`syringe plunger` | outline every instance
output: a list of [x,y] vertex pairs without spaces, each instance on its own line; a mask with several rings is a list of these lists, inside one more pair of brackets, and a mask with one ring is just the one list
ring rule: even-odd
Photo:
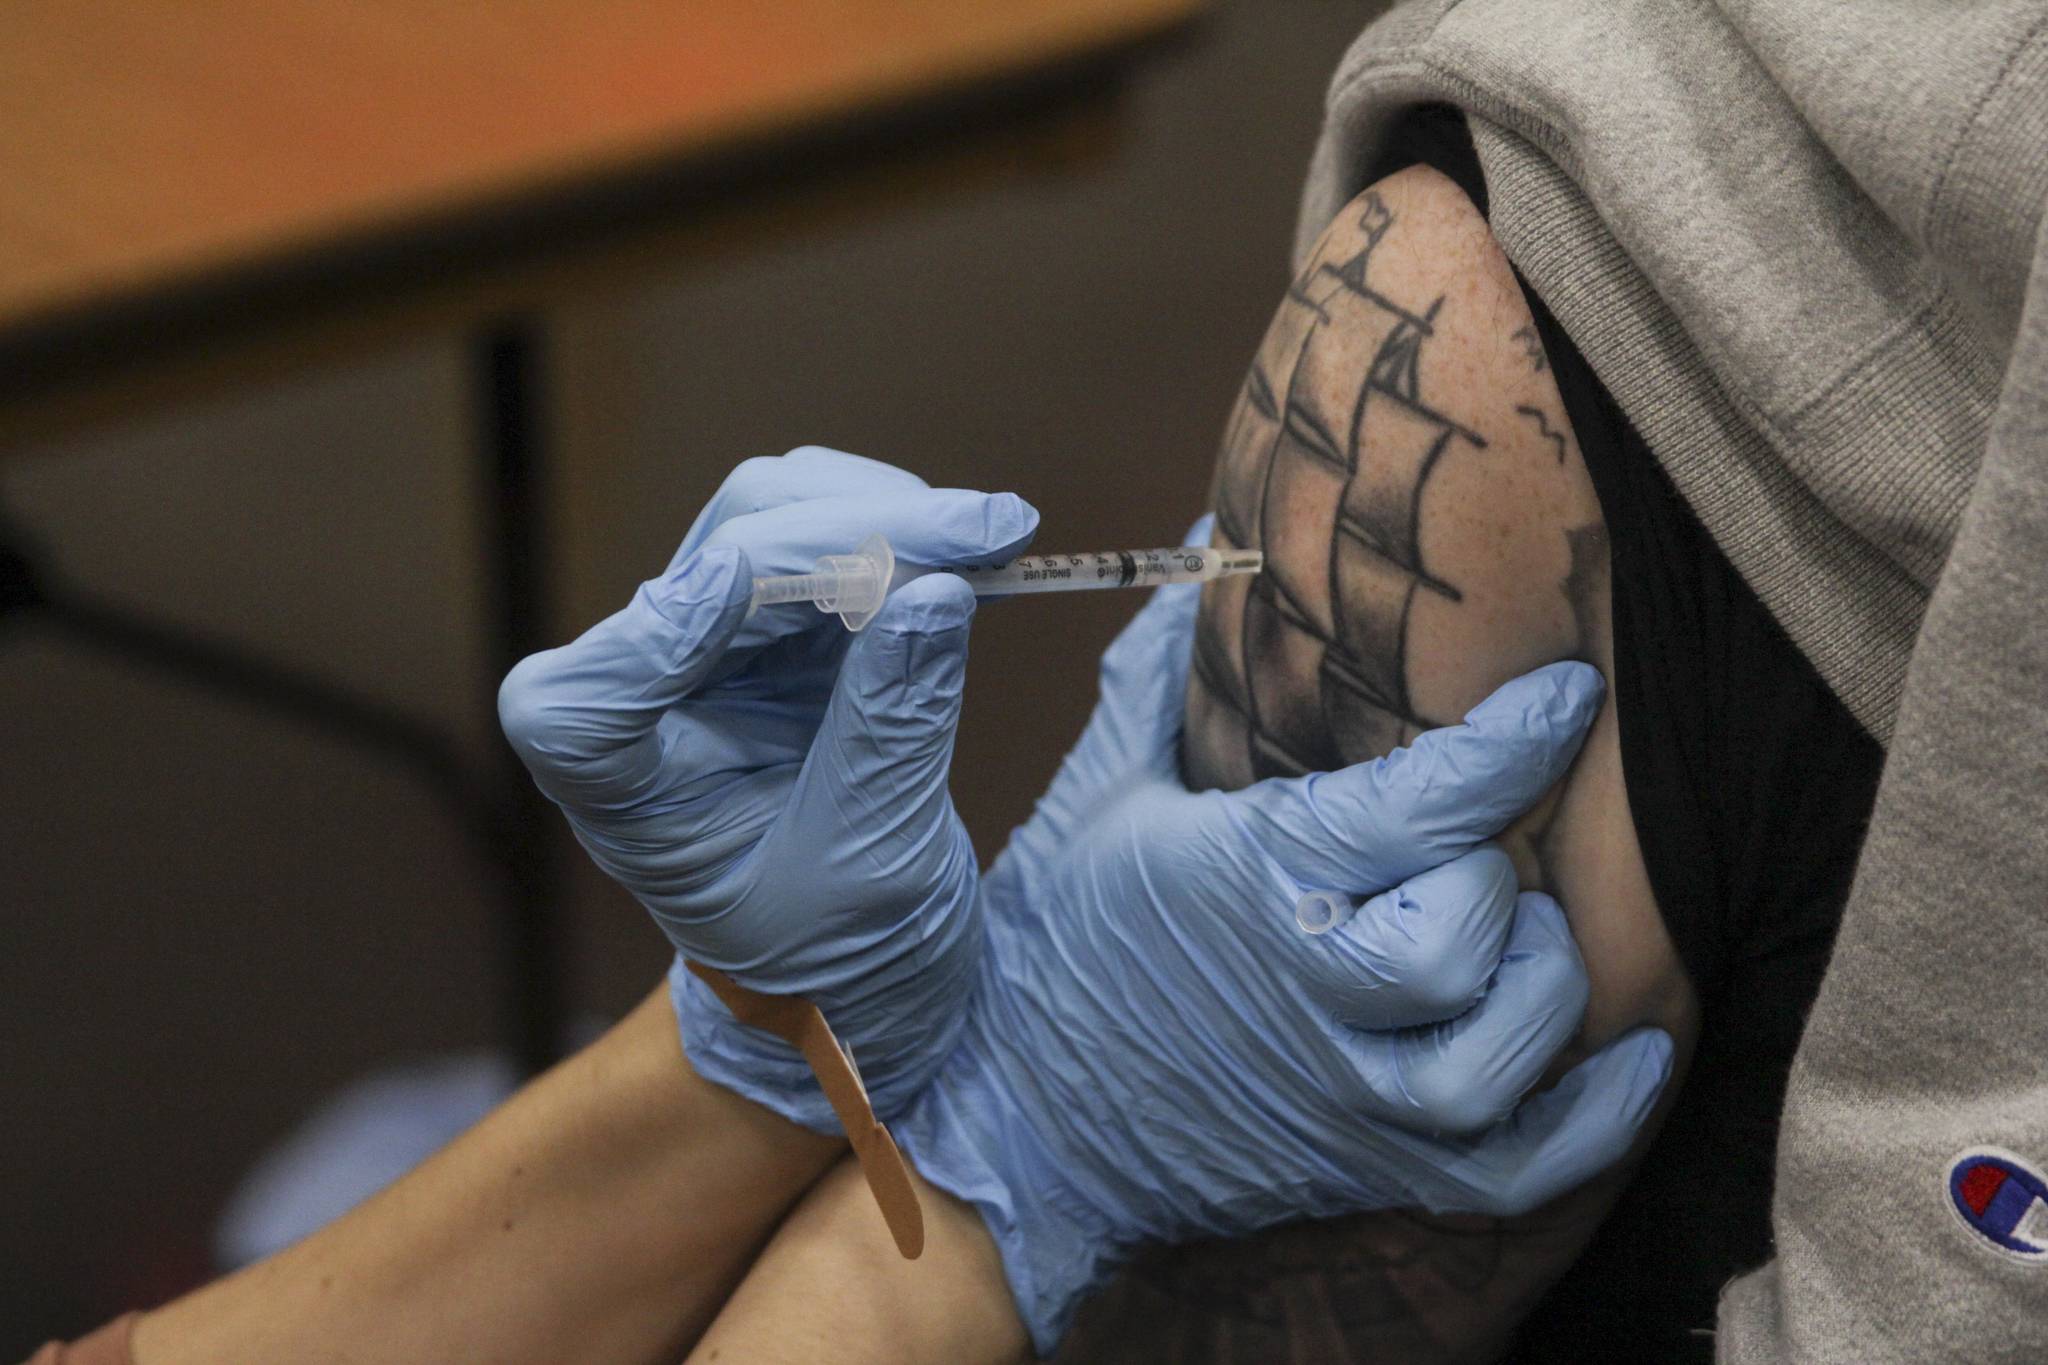
[[810,574],[754,577],[748,615],[762,606],[799,601],[812,601],[820,611],[838,612],[850,632],[862,629],[877,614],[892,584],[895,567],[894,554],[886,538],[879,534],[869,536],[851,554],[822,556]]

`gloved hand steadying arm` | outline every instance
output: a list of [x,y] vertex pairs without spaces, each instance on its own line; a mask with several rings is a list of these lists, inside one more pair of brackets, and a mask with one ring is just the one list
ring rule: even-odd
[[[960,1046],[894,1132],[928,1180],[977,1206],[995,1239],[1018,1307],[1039,1351],[1051,1352],[1082,1296],[1140,1243],[1243,1233],[1277,1222],[1392,1206],[1502,1213],[1524,1211],[1579,1183],[1623,1154],[1669,1074],[1670,1039],[1651,1029],[1627,1036],[1516,1108],[1578,1026],[1588,991],[1583,967],[1559,907],[1542,894],[1518,894],[1510,860],[1484,842],[1563,775],[1601,701],[1599,675],[1581,664],[1553,665],[1506,685],[1458,726],[1423,734],[1411,748],[1351,769],[1230,792],[1188,793],[1178,779],[1177,748],[1197,591],[1163,588],[1105,656],[1099,708],[1044,799],[983,881],[990,947]],[[1380,893],[1337,930],[1312,938],[1294,924],[1293,901],[1307,887]]]
[[[763,993],[808,995],[856,1057],[877,1114],[886,1120],[929,1078],[955,1039],[982,945],[973,850],[946,791],[974,598],[960,579],[938,573],[904,584],[860,635],[806,604],[766,608],[746,620],[751,576],[799,572],[880,530],[907,564],[940,567],[1008,558],[1029,543],[1038,516],[1016,496],[932,488],[893,466],[809,447],[741,465],[698,519],[663,576],[643,584],[629,605],[566,646],[525,659],[502,684],[499,713],[509,739],[595,861],[647,907],[680,953]],[[686,1050],[698,1072],[820,1132],[838,1128],[803,1059],[781,1040],[740,1024],[680,963],[670,982]]]

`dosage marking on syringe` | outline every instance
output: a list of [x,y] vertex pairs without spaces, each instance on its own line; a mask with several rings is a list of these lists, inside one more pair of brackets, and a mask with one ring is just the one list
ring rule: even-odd
[[[1259,572],[1264,558],[1258,551],[1235,551],[1220,557],[1195,546],[1021,557],[975,565],[957,565],[978,597],[1002,596],[1009,593],[1157,585],[1176,582],[1205,582],[1214,578]],[[761,607],[808,601],[819,609],[839,613],[850,631],[862,629],[879,608],[898,572],[894,555],[884,536],[872,535],[850,554],[821,556],[810,573],[754,577],[748,613]],[[912,578],[927,570],[913,566]]]

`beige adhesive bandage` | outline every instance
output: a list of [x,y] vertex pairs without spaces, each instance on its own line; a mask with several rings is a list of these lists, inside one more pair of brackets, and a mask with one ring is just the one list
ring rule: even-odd
[[899,1252],[907,1259],[916,1259],[923,1249],[924,1231],[921,1207],[904,1161],[886,1127],[877,1120],[864,1087],[847,1053],[815,1005],[800,996],[772,996],[743,987],[721,972],[691,960],[689,970],[706,983],[740,1022],[772,1033],[798,1049],[814,1072],[836,1117],[841,1122],[870,1189]]

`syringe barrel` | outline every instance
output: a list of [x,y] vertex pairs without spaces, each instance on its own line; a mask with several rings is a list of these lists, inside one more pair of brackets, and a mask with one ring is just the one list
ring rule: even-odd
[[1000,564],[951,570],[966,580],[978,596],[1015,595],[1044,592],[1155,586],[1171,583],[1205,581],[1231,573],[1256,572],[1262,563],[1261,552],[1201,547],[1168,547],[1144,550],[1020,556]]
[[[1158,586],[1171,583],[1200,582],[1231,575],[1260,572],[1264,562],[1261,551],[1213,547],[1167,547],[1159,549],[1023,556],[998,564],[952,568],[981,597],[1079,590]],[[906,581],[884,536],[872,535],[851,554],[821,556],[812,573],[755,577],[749,612],[762,606],[804,601],[841,615],[850,630],[859,630],[878,612],[888,591]],[[929,570],[908,569],[909,578]]]

